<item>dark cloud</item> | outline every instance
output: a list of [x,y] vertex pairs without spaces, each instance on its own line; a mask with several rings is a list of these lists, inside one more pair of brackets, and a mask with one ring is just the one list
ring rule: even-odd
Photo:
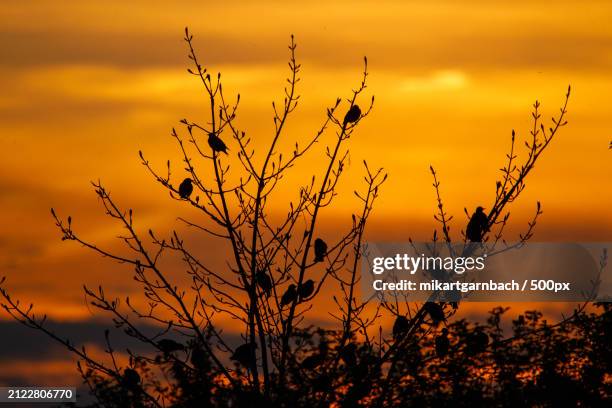
[[[25,326],[17,321],[0,321],[0,366],[9,367],[13,364],[31,363],[34,371],[36,365],[47,362],[68,361],[76,361],[75,356],[68,351],[58,342],[42,332]],[[45,325],[49,330],[55,333],[62,339],[69,339],[77,348],[82,345],[95,346],[100,349],[105,349],[104,333],[105,329],[109,329],[113,348],[119,352],[124,352],[128,349],[136,354],[147,354],[152,352],[152,347],[124,334],[121,329],[116,329],[112,324],[98,321],[62,322],[48,320]],[[23,374],[8,371],[0,372],[0,385],[25,386],[32,386],[31,379]],[[159,328],[145,324],[136,324],[140,331],[149,336],[159,333]],[[242,342],[238,335],[227,332],[224,336],[230,347],[235,347]],[[80,392],[83,397],[87,394],[87,390],[81,387]],[[78,375],[75,365],[74,371],[75,379]],[[59,384],[34,384],[39,386]]]
[[[333,37],[324,32],[307,32],[296,37],[300,45],[299,58],[325,66],[355,66],[363,55],[368,55],[373,64],[383,68],[424,70],[454,67],[479,70],[530,67],[539,69],[554,68],[601,70],[612,65],[612,59],[603,57],[612,46],[612,36],[589,33],[546,32],[537,34],[528,32],[458,33],[450,29],[443,32],[431,32],[424,37],[410,31],[393,34],[385,31],[361,37],[336,33]],[[0,66],[30,68],[41,65],[82,64],[130,68],[139,67],[186,67],[188,63],[186,46],[182,39],[182,33],[177,30],[176,34],[168,33],[110,33],[88,32],[76,34],[72,32],[17,32],[7,31],[0,33]],[[195,43],[204,65],[283,63],[287,57],[285,45],[289,33],[262,33],[257,36],[209,33],[197,35]],[[374,28],[366,26],[365,33]]]
[[[71,354],[61,345],[56,341],[42,332],[35,330],[15,321],[0,321],[0,362],[15,361],[37,361],[65,359],[71,358]],[[104,340],[104,330],[108,328],[112,330],[111,338],[113,342],[113,347],[118,350],[124,350],[128,348],[138,353],[150,351],[150,349],[138,341],[124,334],[109,324],[102,322],[89,321],[81,322],[59,322],[50,320],[45,323],[47,328],[62,338],[70,339],[75,345],[92,344],[102,349],[105,347]],[[145,333],[153,333],[156,329],[152,326],[140,326]]]
[[[0,320],[0,363],[14,361],[37,361],[65,359],[70,359],[74,356],[54,339],[42,332],[25,326],[19,322],[11,320]],[[98,320],[67,322],[62,322],[48,319],[45,323],[45,327],[63,339],[68,339],[77,346],[86,345],[94,345],[101,349],[106,348],[104,333],[106,329],[110,329],[110,336],[113,348],[119,352],[124,352],[128,349],[137,354],[147,354],[153,351],[151,346],[125,334],[122,329],[115,328],[113,323]],[[153,336],[161,332],[159,327],[143,323],[137,323],[136,327],[147,336]],[[234,347],[241,343],[240,335],[227,332],[223,336],[229,346]],[[165,337],[181,338],[173,334],[169,334]]]
[[[84,33],[77,35],[70,32],[4,32],[0,33],[0,65],[8,66],[29,67],[44,65],[88,64],[95,65],[130,67],[175,66],[182,67],[187,65],[187,48],[179,31],[174,35],[150,34],[144,35],[136,33],[130,34]],[[274,49],[265,49],[252,41],[208,34],[199,37],[197,41],[201,53],[207,62],[219,64],[247,62],[251,64],[266,62],[286,57],[285,47],[280,45]]]

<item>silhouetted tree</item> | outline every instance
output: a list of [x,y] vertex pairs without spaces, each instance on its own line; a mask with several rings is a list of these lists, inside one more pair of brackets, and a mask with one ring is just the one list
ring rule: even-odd
[[[202,122],[182,119],[183,131],[171,130],[184,162],[176,178],[169,160],[162,174],[140,153],[141,163],[178,204],[194,207],[202,218],[180,221],[218,241],[217,251],[227,251],[227,270],[210,266],[176,230],[166,238],[150,229],[145,237],[137,232],[133,210],[121,208],[100,182],[92,184],[108,216],[123,226],[128,255],[109,252],[85,240],[73,230],[71,216],[64,220],[51,210],[63,240],[75,241],[99,254],[132,268],[150,308],[142,310],[127,297],[124,302],[108,296],[102,287],[84,289],[90,304],[111,316],[115,326],[150,347],[150,353],[137,354],[127,349],[129,360],[121,363],[106,331],[107,360],[94,358],[88,351],[46,328],[45,320],[11,297],[2,279],[2,306],[17,320],[52,337],[79,357],[78,369],[97,400],[96,407],[234,407],[476,406],[553,406],[565,404],[595,406],[609,402],[612,354],[610,346],[610,304],[582,305],[570,317],[551,325],[537,312],[527,312],[512,323],[512,334],[505,334],[501,324],[506,308],[493,309],[486,324],[476,324],[454,317],[460,307],[460,297],[438,298],[422,303],[405,302],[403,298],[360,300],[356,294],[367,222],[386,176],[382,169],[372,170],[365,161],[364,189],[355,192],[362,205],[335,243],[318,226],[321,211],[333,204],[339,182],[348,162],[347,143],[373,107],[373,96],[366,110],[361,111],[368,76],[367,59],[361,82],[345,101],[339,98],[327,109],[319,129],[288,153],[280,151],[288,119],[298,105],[299,66],[293,37],[290,42],[289,75],[282,105],[273,104],[274,131],[262,156],[257,155],[246,132],[239,129],[236,120],[240,98],[230,103],[221,84],[221,74],[213,75],[198,60],[189,31],[184,33],[193,67],[187,70],[203,84],[210,115]],[[510,150],[488,214],[477,209],[462,233],[463,241],[488,241],[500,245],[509,217],[508,207],[523,191],[528,174],[565,121],[569,89],[561,112],[547,131],[542,124],[538,101],[534,105],[534,125],[527,145],[527,159],[518,163],[513,130]],[[268,205],[284,176],[331,132],[324,170],[299,189],[297,201],[289,203],[285,217],[273,221]],[[331,328],[308,326],[308,320],[323,286],[333,286],[336,309],[329,311],[339,324]],[[454,243],[450,225],[453,217],[445,213],[437,174],[431,166],[437,198],[436,218],[442,233],[434,231],[433,242]],[[184,289],[175,285],[176,269],[171,275],[160,260],[168,253],[177,254],[183,261],[192,285]],[[238,342],[219,325],[219,318],[230,318],[242,335]],[[541,210],[540,203],[520,242],[530,239]],[[138,321],[156,324],[160,332],[151,335],[140,330]]]

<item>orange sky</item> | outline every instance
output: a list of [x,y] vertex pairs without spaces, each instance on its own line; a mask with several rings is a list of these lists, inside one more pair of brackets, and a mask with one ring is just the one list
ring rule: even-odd
[[[525,137],[530,127],[530,106],[536,98],[542,101],[545,119],[558,112],[568,83],[572,85],[567,127],[562,130],[535,170],[521,199],[513,207],[515,238],[539,199],[545,211],[535,235],[535,240],[609,240],[612,228],[609,142],[612,137],[612,74],[612,4],[605,1],[530,1],[497,2],[476,0],[437,2],[312,2],[308,5],[284,2],[177,2],[169,9],[166,2],[76,2],[60,9],[54,1],[35,2],[5,1],[0,9],[0,273],[8,276],[15,293],[58,319],[83,319],[89,316],[79,289],[83,283],[103,283],[118,296],[134,291],[129,271],[99,259],[73,244],[61,243],[49,213],[50,206],[75,218],[75,228],[87,238],[109,247],[118,230],[108,226],[88,182],[101,178],[119,202],[134,207],[142,229],[151,226],[168,232],[181,210],[146,174],[136,155],[140,148],[158,164],[177,156],[168,132],[183,117],[198,119],[205,101],[196,81],[185,72],[188,63],[182,38],[184,25],[191,27],[202,60],[214,72],[223,71],[225,91],[243,96],[239,125],[255,138],[265,142],[272,129],[271,100],[280,100],[286,72],[287,45],[290,33],[296,34],[298,58],[302,64],[301,104],[288,129],[291,137],[307,137],[319,127],[326,106],[357,84],[364,54],[369,58],[371,75],[367,95],[376,94],[376,108],[350,142],[352,165],[343,181],[337,206],[323,215],[331,229],[334,217],[358,206],[351,192],[361,176],[361,158],[367,158],[373,166],[384,166],[390,175],[369,228],[370,239],[427,239],[432,232],[435,203],[428,166],[432,163],[438,171],[447,208],[459,221],[454,230],[463,227],[463,209],[491,202],[498,170],[502,165],[512,127]],[[310,156],[308,166],[318,166],[323,145]],[[290,182],[286,191],[295,195],[298,179]]]

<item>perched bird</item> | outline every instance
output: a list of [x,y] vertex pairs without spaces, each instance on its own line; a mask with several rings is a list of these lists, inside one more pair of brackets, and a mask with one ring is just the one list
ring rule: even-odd
[[466,353],[470,355],[475,355],[481,353],[485,351],[489,343],[489,338],[487,334],[478,327],[466,340]]
[[255,365],[256,361],[255,349],[257,348],[257,344],[249,342],[242,345],[236,348],[230,359],[237,362],[244,367],[249,368],[253,367]]
[[322,262],[327,253],[327,245],[321,238],[317,238],[314,243],[314,247],[315,255],[314,262]]
[[341,349],[339,353],[339,357],[343,360],[346,365],[350,367],[356,365],[357,361],[357,345],[353,342],[346,344]]
[[393,337],[395,341],[399,341],[406,334],[409,329],[409,320],[404,316],[401,315],[396,318],[392,330]]
[[169,354],[177,351],[181,351],[185,350],[185,346],[171,339],[161,339],[157,344],[158,348],[163,352],[166,354]]
[[450,342],[448,338],[448,332],[447,328],[443,328],[441,334],[435,338],[435,347],[436,353],[439,358],[444,358],[448,353],[450,346]]
[[481,330],[476,333],[475,339],[480,351],[485,351],[487,346],[489,345],[489,336],[483,331]]
[[298,295],[295,284],[291,284],[286,291],[282,296],[281,301],[281,308],[290,304],[296,299]]
[[313,370],[324,362],[328,354],[328,345],[327,341],[322,340],[319,345],[319,349],[318,353],[314,353],[305,358],[300,365],[303,369],[311,371]]
[[218,136],[213,133],[209,133],[208,138],[208,143],[211,148],[214,152],[222,152],[226,154],[227,154],[227,148],[225,144]]
[[179,196],[183,199],[188,199],[191,195],[193,191],[193,189],[192,180],[189,178],[185,178],[181,183],[179,186]]
[[256,279],[257,284],[267,296],[271,296],[270,295],[272,288],[272,281],[270,277],[266,271],[262,269],[257,272]]
[[125,368],[123,376],[122,381],[123,386],[128,389],[133,389],[139,387],[139,386],[141,382],[141,378],[139,374],[133,369],[129,368]]
[[313,294],[315,289],[315,285],[314,280],[310,279],[305,282],[298,288],[298,292],[300,300],[301,301],[305,300]]
[[468,223],[466,230],[466,236],[469,241],[474,242],[481,242],[484,235],[488,230],[488,217],[484,212],[484,208],[479,206],[473,214]]
[[344,125],[356,122],[361,116],[361,110],[359,106],[355,104],[351,106],[351,107],[346,114],[344,118]]
[[436,326],[441,322],[445,321],[446,319],[442,306],[440,304],[433,302],[426,302],[424,305],[425,312],[430,316],[433,325]]
[[208,355],[203,349],[196,344],[193,348],[191,354],[190,361],[194,368],[198,370],[205,371],[210,367],[210,363]]
[[325,359],[325,355],[318,353],[316,354],[312,354],[304,359],[300,364],[301,368],[310,371],[314,370],[317,367],[323,363]]

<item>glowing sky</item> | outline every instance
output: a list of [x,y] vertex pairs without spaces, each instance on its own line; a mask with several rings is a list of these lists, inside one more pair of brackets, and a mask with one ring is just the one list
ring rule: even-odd
[[[119,296],[135,290],[127,271],[88,254],[76,245],[61,243],[49,213],[50,206],[72,216],[83,236],[109,246],[117,230],[107,224],[88,182],[101,178],[121,203],[134,207],[142,227],[171,228],[181,210],[147,175],[136,157],[140,148],[159,163],[177,156],[168,132],[184,117],[196,119],[204,112],[204,99],[197,82],[185,72],[188,63],[182,38],[184,26],[190,26],[203,62],[214,72],[223,71],[225,88],[231,95],[241,92],[240,126],[263,144],[272,130],[271,101],[281,99],[286,71],[287,45],[291,32],[296,35],[298,59],[302,64],[301,103],[288,130],[291,137],[306,137],[318,128],[326,108],[338,96],[346,96],[359,79],[363,55],[368,56],[371,75],[367,95],[376,94],[376,108],[351,141],[351,166],[342,185],[338,205],[324,215],[331,225],[334,214],[345,214],[357,204],[351,192],[360,178],[360,160],[367,157],[372,166],[383,166],[391,174],[368,230],[372,239],[428,238],[432,232],[435,203],[428,166],[432,163],[438,171],[447,208],[460,221],[454,229],[463,227],[463,209],[491,202],[498,170],[502,165],[512,127],[525,136],[530,126],[530,105],[539,98],[546,119],[557,112],[568,84],[572,85],[567,128],[563,129],[535,170],[524,194],[512,209],[514,238],[540,199],[545,211],[535,235],[537,240],[609,240],[612,227],[611,153],[607,148],[612,135],[612,27],[612,3],[605,1],[504,1],[471,1],[423,2],[261,2],[164,2],[75,2],[60,8],[56,1],[4,1],[0,11],[0,273],[7,276],[14,291],[56,318],[81,319],[89,316],[79,289],[83,283],[103,283]],[[315,169],[324,150],[323,145],[308,158],[308,166]],[[295,191],[297,181],[286,189]]]

